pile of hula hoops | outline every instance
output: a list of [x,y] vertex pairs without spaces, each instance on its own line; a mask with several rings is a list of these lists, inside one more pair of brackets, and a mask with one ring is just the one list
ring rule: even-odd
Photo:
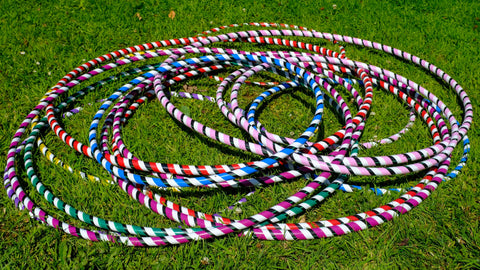
[[[442,182],[455,178],[466,163],[470,147],[467,133],[472,123],[472,106],[466,92],[453,78],[432,64],[411,54],[389,46],[352,37],[320,32],[297,26],[272,23],[246,23],[215,28],[194,37],[163,40],[134,46],[109,53],[85,62],[68,73],[44,95],[23,121],[11,140],[4,176],[4,186],[9,197],[18,209],[28,211],[32,219],[77,237],[93,241],[111,241],[133,246],[155,246],[177,244],[230,235],[268,240],[304,240],[337,236],[377,226],[411,210],[428,198]],[[87,179],[99,180],[97,176],[90,175],[57,157],[41,138],[50,130],[68,146],[86,158],[95,160],[111,177],[110,182],[117,185],[134,200],[157,214],[180,223],[180,227],[158,228],[122,223],[89,214],[76,208],[80,203],[64,201],[44,184],[34,163],[34,154],[41,153],[56,166]],[[148,100],[157,100],[177,123],[206,138],[258,155],[258,160],[226,165],[195,165],[143,161],[127,148],[121,131],[133,113]],[[256,214],[237,220],[184,207],[166,199],[162,189],[214,188],[229,189],[264,186],[307,176],[306,185],[280,202]],[[398,198],[368,211],[334,219],[286,224],[287,219],[304,214],[319,205],[338,190],[349,191],[359,187],[349,184],[349,176],[389,176],[421,173],[422,177],[411,188],[398,190]],[[314,97],[314,112],[309,123],[297,139],[269,132],[259,119],[259,108],[271,98],[294,88],[302,88]],[[452,112],[437,96],[417,83],[383,68],[349,58],[344,46],[361,47],[391,55],[421,68],[449,87],[461,104],[463,119],[457,119]],[[389,137],[367,142],[361,141],[375,98],[373,89],[380,89],[394,96],[410,109],[410,119],[405,127]],[[179,97],[214,103],[226,119],[251,137],[247,140],[220,132],[193,119],[173,103],[171,97]],[[81,141],[70,134],[62,119],[81,112],[83,105],[79,101],[111,82],[126,82],[112,94],[102,99],[88,129],[88,141]],[[395,142],[411,128],[416,118],[424,122],[432,139],[431,146],[409,152],[380,156],[362,156],[362,150]],[[176,92],[169,90],[202,76],[218,80],[215,97],[193,92]],[[327,105],[341,121],[342,129],[313,142],[322,122]],[[54,207],[75,219],[85,223],[84,228],[62,221],[65,215],[52,216],[35,202],[26,190],[34,191]],[[245,84],[255,85],[265,89],[245,107],[240,107],[241,89]],[[284,81],[255,81],[255,75],[270,74]],[[247,49],[259,44],[262,51],[245,51],[236,49],[248,43]],[[456,146],[464,147],[460,159],[452,160]],[[222,33],[234,28],[245,26],[255,30]],[[112,72],[116,74],[95,81],[92,77]],[[322,47],[318,43],[327,43],[338,48],[333,50]],[[153,62],[156,58],[165,60],[141,66],[141,61]],[[222,78],[218,71],[233,71]],[[298,41],[307,38],[313,43]],[[355,115],[349,106],[355,106]],[[28,182],[33,188],[25,188]]]

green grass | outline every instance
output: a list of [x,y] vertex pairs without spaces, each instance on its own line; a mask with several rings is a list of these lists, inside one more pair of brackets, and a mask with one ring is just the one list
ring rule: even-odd
[[[66,73],[86,60],[125,47],[168,38],[192,36],[211,27],[244,22],[279,22],[304,26],[319,31],[349,35],[390,45],[423,58],[441,68],[461,84],[470,96],[477,117],[480,83],[479,44],[480,4],[476,1],[407,1],[401,4],[396,1],[314,1],[308,4],[298,1],[256,1],[246,4],[229,1],[202,1],[187,3],[176,1],[149,1],[144,3],[112,1],[33,1],[22,3],[4,0],[0,6],[0,149],[2,156],[0,167],[4,168],[10,140],[21,122],[46,91]],[[246,238],[229,237],[177,246],[154,248],[132,248],[110,243],[93,243],[67,235],[31,220],[26,212],[17,212],[4,191],[0,196],[0,265],[7,269],[24,268],[144,268],[167,269],[201,268],[256,268],[260,269],[313,268],[480,268],[480,197],[477,182],[480,167],[478,162],[479,126],[476,118],[469,134],[472,148],[467,166],[455,180],[445,183],[426,201],[409,213],[376,228],[336,238],[293,242],[267,242]],[[223,164],[259,159],[255,155],[244,153],[185,130],[168,116],[158,102],[152,101],[141,107],[124,129],[125,142],[134,153],[145,160],[191,164]],[[156,215],[135,203],[117,187],[85,181],[55,167],[37,154],[36,168],[42,181],[62,199],[92,214],[116,221],[147,226],[174,227],[179,225]],[[310,119],[314,104],[309,93],[297,89],[269,100],[261,109],[259,118],[268,129],[282,135],[299,134]],[[372,63],[403,75],[433,91],[459,116],[461,111],[457,100],[450,90],[422,70],[386,54],[347,45],[347,55],[352,59]],[[368,191],[358,191],[352,194],[338,192],[319,207],[305,214],[308,221],[342,216],[367,210],[395,199],[399,194],[391,194],[379,197]],[[375,89],[374,115],[369,118],[364,140],[389,135],[405,125],[408,119],[408,110],[394,98]],[[249,192],[247,188],[238,191],[191,189],[181,193],[167,192],[168,198],[183,205],[208,212],[220,211]],[[246,217],[278,202],[305,184],[305,179],[258,189],[242,207],[243,213],[226,213],[233,218]],[[173,97],[172,101],[196,119],[221,131],[243,138],[245,134],[234,128],[212,105]],[[418,122],[398,143],[362,152],[365,156],[404,152],[428,146],[431,142],[424,123]],[[78,157],[73,151],[64,146],[49,132],[44,139],[55,153],[75,167],[107,179],[107,175],[93,161]],[[98,106],[86,106],[83,112],[63,121],[69,132],[83,142],[87,142],[87,127]],[[349,181],[360,185],[385,187],[394,186],[407,187],[419,180],[416,175],[395,177],[354,177]],[[328,135],[342,126],[328,108],[321,131]],[[49,206],[37,195],[32,195],[33,200],[50,213],[75,225],[85,226]],[[214,95],[216,83],[204,78],[188,83],[197,85],[202,94]],[[116,82],[78,102],[84,105],[104,96],[122,84]],[[263,89],[247,86],[240,100],[241,107],[245,105]],[[172,9],[177,14],[173,20],[167,17]],[[189,150],[184,145],[197,145],[197,149]],[[25,183],[24,188],[31,194],[32,188]],[[262,49],[250,44],[248,49]]]

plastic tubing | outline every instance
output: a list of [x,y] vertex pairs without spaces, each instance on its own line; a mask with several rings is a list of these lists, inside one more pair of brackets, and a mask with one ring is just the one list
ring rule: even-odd
[[[48,91],[22,123],[13,138],[8,152],[4,178],[4,185],[8,195],[19,209],[27,209],[32,217],[47,225],[88,240],[120,242],[135,246],[152,246],[183,243],[235,233],[267,240],[288,240],[321,238],[344,234],[376,226],[412,209],[427,198],[443,180],[455,178],[465,165],[470,147],[467,134],[473,118],[471,103],[462,87],[446,73],[424,60],[389,46],[355,38],[319,32],[302,27],[271,23],[250,23],[249,26],[291,28],[235,32],[214,36],[204,36],[167,40],[134,46],[107,54],[88,61],[70,72]],[[184,229],[176,228],[154,228],[124,224],[90,215],[62,201],[44,186],[34,170],[32,157],[35,141],[50,160],[61,164],[38,137],[48,125],[62,141],[87,157],[93,158],[110,173],[117,184],[135,200],[158,214],[193,227]],[[229,145],[264,156],[262,160],[229,165],[199,166],[139,161],[125,146],[121,138],[121,126],[142,101],[155,94],[168,113],[194,131]],[[180,206],[157,194],[147,193],[148,186],[169,187],[203,186],[211,188],[249,186],[279,182],[301,176],[309,173],[313,180],[281,202],[259,213],[241,220],[233,220],[216,214],[212,215]],[[361,146],[368,148],[376,144],[360,142],[373,99],[371,90],[374,85],[397,96],[419,116],[429,128],[433,141],[432,146],[411,152],[377,157],[358,157]],[[348,187],[348,175],[388,175],[403,174],[425,170],[425,175],[418,184],[392,202],[369,211],[335,219],[298,223],[281,223],[289,217],[296,216],[319,204],[341,187]],[[216,131],[186,116],[170,100],[165,88],[199,75],[227,67],[244,66],[221,81],[215,98],[207,99],[215,102],[226,118],[249,133],[255,142],[246,142]],[[88,144],[83,144],[68,134],[56,118],[66,107],[76,103],[77,99],[107,82],[120,78],[113,76],[68,96],[70,89],[101,73],[139,61],[153,58],[166,55],[164,62],[121,74],[120,79],[141,71],[141,76],[132,80],[106,99],[90,125]],[[314,93],[316,110],[309,125],[297,140],[269,133],[256,118],[256,108],[270,96],[299,85],[309,89]],[[348,59],[343,44],[352,44],[383,51],[418,65],[449,84],[462,102],[463,118],[459,122],[443,102],[433,94],[411,80],[378,67]],[[52,216],[36,205],[23,189],[16,173],[17,157],[23,151],[24,163],[30,182],[47,201],[71,216],[101,229],[97,231],[75,227]],[[240,108],[237,101],[243,84],[252,76],[265,71],[276,73],[289,80],[264,92],[247,108]],[[319,142],[309,142],[321,122],[325,100],[331,104],[345,121],[345,127]],[[233,42],[274,44],[309,51],[305,52],[274,51],[250,52],[207,47],[216,42]],[[274,37],[294,36],[325,39],[341,45],[339,53],[307,43]],[[354,97],[359,110],[356,116],[352,115],[344,98],[334,89],[337,84],[343,85]],[[464,152],[457,166],[449,172],[451,155],[460,140],[463,140]],[[281,164],[290,164],[289,169],[277,175],[256,175],[263,170]],[[380,140],[379,144],[395,142],[414,120],[412,116],[406,128],[384,140]],[[113,154],[108,149],[109,128],[114,133]],[[230,102],[224,102],[225,90],[232,84]],[[365,89],[365,98],[352,86],[356,82]],[[230,25],[204,32],[204,35],[240,25]],[[208,54],[197,58],[184,58],[186,54]],[[181,44],[185,47],[158,50],[158,48]],[[104,115],[106,119],[100,133],[96,132]],[[64,166],[68,171],[75,172],[73,168]],[[139,183],[145,193],[137,188]],[[111,104],[115,104],[107,114]]]

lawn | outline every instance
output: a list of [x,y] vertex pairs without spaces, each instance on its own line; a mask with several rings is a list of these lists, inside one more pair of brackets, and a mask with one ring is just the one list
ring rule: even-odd
[[[476,1],[390,1],[290,1],[257,1],[242,4],[237,1],[145,1],[29,1],[24,3],[3,0],[0,9],[0,133],[1,167],[5,167],[10,141],[23,120],[48,89],[72,69],[95,57],[130,46],[167,39],[194,36],[213,27],[246,22],[276,22],[302,26],[321,32],[341,34],[386,44],[425,59],[448,73],[465,89],[473,103],[474,115],[478,116],[480,92],[480,48],[479,44],[480,4]],[[478,161],[479,127],[476,117],[469,132],[471,149],[467,164],[456,178],[444,183],[419,206],[387,223],[359,232],[331,238],[300,241],[262,241],[254,238],[229,236],[164,247],[130,247],[117,243],[87,241],[61,232],[31,219],[26,211],[18,211],[5,192],[0,194],[0,263],[5,269],[28,268],[124,268],[183,269],[187,268],[292,269],[335,268],[439,268],[443,269],[480,268],[480,194],[477,183],[480,165]],[[99,177],[101,182],[86,180],[51,164],[36,148],[34,152],[35,169],[45,185],[63,200],[93,215],[127,224],[166,228],[181,225],[158,215],[134,201],[117,186],[106,183],[110,176],[93,160],[87,159],[68,148],[50,131],[41,136],[55,154],[77,169]],[[153,98],[141,106],[122,129],[125,145],[142,160],[198,165],[211,164],[229,164],[258,160],[258,155],[238,150],[192,132],[170,117],[158,101]],[[308,178],[256,188],[252,196],[252,188],[226,189],[185,188],[178,192],[156,190],[175,203],[208,213],[222,213],[233,219],[245,218],[280,202],[307,184]],[[402,193],[392,191],[379,197],[370,188],[408,188],[416,184],[423,173],[387,177],[353,176],[347,182],[364,188],[350,193],[337,191],[315,208],[286,222],[314,221],[342,217],[369,210],[398,198]],[[311,120],[315,107],[314,95],[304,89],[292,89],[268,99],[259,108],[258,120],[271,132],[284,136],[299,136]],[[446,85],[415,65],[384,53],[352,45],[345,45],[347,58],[377,65],[402,75],[420,84],[442,99],[459,120],[463,116],[459,100]],[[408,124],[409,108],[393,97],[375,86],[372,112],[361,140],[365,142],[390,136]],[[98,100],[110,95],[134,76],[114,81],[78,100],[74,107],[82,105],[82,112],[61,120],[71,135],[88,143],[88,127],[100,104]],[[189,116],[224,133],[252,141],[247,133],[235,128],[218,110],[215,103],[172,97],[172,102]],[[410,130],[395,143],[360,151],[360,156],[375,156],[406,152],[430,146],[433,142],[427,126],[418,116]],[[18,172],[24,189],[38,205],[54,216],[77,226],[94,229],[56,209],[31,188],[25,169]],[[170,89],[214,96],[219,82],[202,76],[188,81],[187,86],[173,85]],[[323,122],[315,139],[320,139],[343,127],[332,107],[326,106]],[[249,85],[242,87],[238,105],[244,107],[267,88]],[[281,46],[231,43],[217,46],[254,51],[269,49],[280,50]],[[295,38],[300,41],[311,42],[338,51],[337,46],[323,40]],[[282,80],[281,76],[262,73],[253,77],[254,81]],[[245,27],[225,29],[222,33],[259,28]],[[453,164],[457,164],[463,149],[455,149]],[[339,85],[338,90],[352,102],[351,94]],[[246,202],[231,209],[227,207],[246,197]],[[117,73],[106,73],[91,82],[99,81]],[[224,78],[236,67],[217,73]],[[146,64],[157,64],[159,59],[149,59]],[[132,64],[140,68],[144,62]],[[119,68],[125,72],[130,66]]]

